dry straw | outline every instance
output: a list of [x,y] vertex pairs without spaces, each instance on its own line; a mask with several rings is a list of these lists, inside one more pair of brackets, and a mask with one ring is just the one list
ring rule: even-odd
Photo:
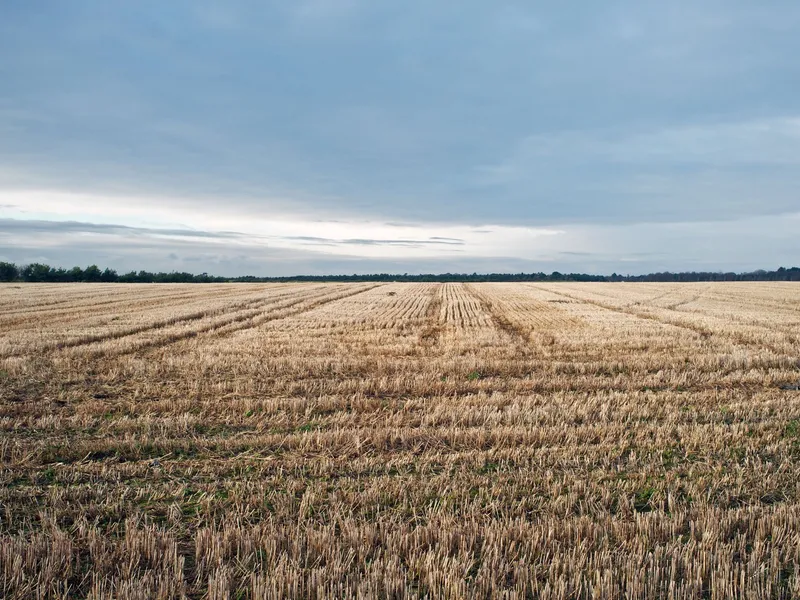
[[0,598],[618,598],[800,598],[800,391],[800,290],[796,284],[564,284],[0,285]]

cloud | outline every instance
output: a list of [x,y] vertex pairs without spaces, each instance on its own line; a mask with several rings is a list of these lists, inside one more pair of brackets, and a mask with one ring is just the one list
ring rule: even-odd
[[[427,239],[367,239],[363,238],[339,239],[310,236],[283,236],[282,239],[302,242],[314,245],[336,246],[341,244],[350,245],[373,246],[395,246],[418,247],[442,245],[452,246],[465,244],[463,239],[432,236]],[[415,227],[412,225],[406,225],[405,227]]]
[[[466,1],[458,5],[412,0],[401,5],[348,0],[249,3],[175,0],[168,11],[154,1],[109,6],[99,0],[79,0],[42,9],[22,2],[5,6],[0,24],[0,67],[4,84],[0,104],[0,197],[3,216],[34,221],[77,221],[124,228],[84,229],[82,235],[118,236],[154,242],[160,236],[189,243],[305,249],[318,257],[333,253],[366,260],[460,260],[460,256],[507,258],[527,251],[555,257],[565,239],[601,260],[608,240],[596,233],[619,225],[629,232],[647,230],[651,223],[741,223],[796,211],[800,180],[800,114],[797,103],[800,4],[787,0],[761,5],[743,0],[649,4],[624,0],[573,6]],[[680,262],[682,254],[655,235],[652,250]],[[595,226],[587,240],[570,237],[581,226]],[[768,242],[747,236],[758,249]],[[532,242],[524,229],[538,230]]]
[[218,237],[214,232],[173,230],[178,235],[164,234],[166,230],[73,222],[69,223],[13,220],[0,220],[0,259],[22,263],[45,262],[60,266],[97,263],[121,270],[166,270],[179,269],[227,275],[287,275],[303,273],[401,272],[552,271],[601,273],[620,272],[638,273],[665,270],[739,270],[793,265],[800,253],[800,238],[795,234],[800,224],[800,213],[791,215],[698,223],[674,223],[635,225],[567,225],[558,233],[545,234],[520,228],[493,226],[491,234],[472,234],[464,229],[462,243],[444,253],[439,245],[426,246],[432,237],[452,237],[431,235],[393,240],[361,238],[326,238],[318,236],[254,236],[246,232],[227,232]]
[[[584,215],[585,220],[662,218],[665,208],[648,209],[652,197],[634,188],[618,189],[626,180],[662,174],[668,179],[680,178],[679,167],[791,166],[797,155],[795,93],[785,85],[800,68],[790,57],[800,48],[790,25],[800,23],[798,6],[755,7],[743,1],[646,7],[632,2],[615,2],[595,8],[539,10],[469,3],[456,13],[446,6],[412,1],[401,11],[372,3],[316,0],[291,5],[230,3],[224,8],[178,1],[169,14],[146,5],[99,11],[97,1],[81,0],[70,10],[31,13],[23,5],[7,9],[0,32],[0,62],[9,91],[0,104],[0,126],[13,134],[0,136],[0,154],[9,171],[0,183],[119,195],[186,196],[205,206],[225,199],[243,211],[275,210],[391,220],[538,223]],[[783,195],[797,182],[786,172],[769,172],[772,195]],[[690,203],[674,203],[669,213],[675,220],[706,219]],[[735,172],[716,173],[724,181],[717,192],[739,187]],[[760,203],[737,198],[738,214],[756,214]],[[705,193],[702,178],[690,191]]]
[[532,204],[541,208],[540,219],[562,219],[587,222],[698,221],[791,212],[797,207],[796,190],[800,182],[800,118],[786,117],[633,131],[569,132],[529,136],[516,146],[503,163],[477,167],[473,180],[478,186],[510,196],[527,197]]
[[116,224],[95,223],[70,221],[21,220],[11,219],[0,219],[0,232],[49,233],[93,233],[114,236],[148,236],[229,239],[241,238],[242,234],[231,232],[224,232],[201,231],[186,229],[164,229],[133,227]]
[[[497,242],[472,235],[468,228],[457,226],[433,226],[422,224],[409,224],[401,228],[373,222],[355,223],[309,221],[233,221],[227,224],[241,226],[240,230],[215,230],[196,226],[205,222],[202,218],[192,227],[169,227],[135,226],[89,221],[63,220],[57,214],[38,219],[25,218],[27,213],[20,212],[17,218],[0,219],[0,239],[12,244],[36,238],[44,245],[50,245],[54,239],[75,238],[85,241],[111,239],[125,240],[130,244],[154,243],[168,240],[174,244],[212,244],[220,246],[268,246],[276,248],[296,248],[319,253],[390,258],[411,257],[424,258],[447,253],[501,254],[516,244],[529,244],[543,238],[560,235],[560,230],[503,227],[500,233],[506,243],[503,247],[497,246]],[[339,234],[334,236],[292,234],[291,232],[313,230]],[[150,212],[150,206],[139,207],[151,219],[159,215]],[[357,235],[376,231],[387,237],[368,237]],[[125,215],[136,220],[137,213],[128,210]],[[59,204],[51,199],[47,206]],[[449,233],[452,235],[431,235],[434,233]]]
[[485,172],[505,174],[507,180],[519,175],[517,161],[523,159],[530,161],[562,159],[571,155],[575,163],[599,161],[624,165],[678,166],[687,165],[726,167],[757,166],[762,165],[778,167],[800,165],[800,116],[688,125],[630,131],[611,130],[594,132],[572,131],[528,136],[513,153],[516,160],[504,164],[482,167]]
[[342,240],[338,243],[357,245],[390,245],[413,246],[418,247],[428,245],[464,245],[463,240],[453,241],[444,241],[431,238],[427,240],[399,239],[394,240],[374,239],[350,239]]

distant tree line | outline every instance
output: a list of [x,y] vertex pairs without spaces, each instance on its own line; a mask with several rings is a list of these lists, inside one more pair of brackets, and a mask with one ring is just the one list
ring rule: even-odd
[[237,278],[215,277],[204,274],[196,275],[189,273],[172,272],[168,273],[143,271],[120,274],[115,270],[108,268],[101,270],[97,265],[91,265],[85,268],[76,266],[70,269],[52,267],[46,264],[36,263],[20,266],[7,262],[0,262],[0,281],[47,282],[53,283],[64,282],[116,282],[139,283],[198,283],[235,281]]
[[108,268],[101,270],[96,264],[83,268],[77,266],[70,269],[52,267],[45,264],[36,263],[20,266],[7,262],[0,262],[0,281],[49,282],[190,283],[257,282],[321,282],[325,281],[338,282],[391,281],[408,282],[538,282],[561,281],[584,282],[701,282],[724,281],[800,281],[800,267],[780,268],[774,271],[758,270],[744,273],[722,272],[662,272],[643,275],[593,275],[577,273],[520,273],[464,274],[454,273],[413,275],[405,274],[333,275],[305,275],[285,277],[262,277],[250,276],[230,277],[210,276],[205,273],[198,275],[185,272],[163,272],[133,271],[122,274]]

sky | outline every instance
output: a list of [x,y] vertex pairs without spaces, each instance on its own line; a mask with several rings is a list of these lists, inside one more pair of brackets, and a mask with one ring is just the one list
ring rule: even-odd
[[759,3],[748,0],[571,2],[298,0],[291,2],[178,0],[34,2],[6,0],[0,4],[0,260],[68,266],[94,264],[119,270],[174,270],[229,275],[550,271],[635,274],[666,270],[748,270],[800,265],[800,4],[796,0]]

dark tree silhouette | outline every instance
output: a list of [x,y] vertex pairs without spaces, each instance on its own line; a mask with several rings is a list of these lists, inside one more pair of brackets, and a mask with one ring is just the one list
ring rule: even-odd
[[0,281],[12,281],[16,280],[19,276],[19,271],[16,265],[12,263],[6,262],[0,262]]
[[327,275],[302,275],[283,277],[255,276],[226,277],[210,276],[205,273],[198,275],[186,272],[164,272],[132,271],[119,275],[115,270],[108,268],[102,270],[94,264],[82,269],[76,266],[68,270],[35,263],[19,267],[12,263],[0,262],[0,281],[53,282],[78,282],[171,283],[267,282],[285,282],[292,281],[321,282],[325,281],[340,282],[387,281],[402,282],[532,282],[561,281],[584,282],[701,282],[724,281],[800,281],[800,267],[789,268],[781,267],[774,271],[759,270],[745,273],[721,272],[665,272],[640,275],[594,275],[578,273],[517,273],[463,274],[455,273],[411,275],[407,274]]

